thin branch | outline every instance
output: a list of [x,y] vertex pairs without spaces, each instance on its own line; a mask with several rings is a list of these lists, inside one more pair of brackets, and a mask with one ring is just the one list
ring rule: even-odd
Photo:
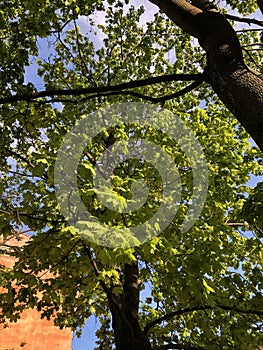
[[257,227],[259,226],[255,226],[256,232],[257,230],[259,234],[260,233],[263,237],[263,231],[259,228]]
[[[94,272],[97,277],[99,277],[100,273],[100,270],[99,270],[95,260],[94,259],[90,250],[84,243],[83,241],[82,244],[84,251],[87,255],[90,261],[93,268]],[[108,290],[107,286],[103,287],[103,288],[107,295],[108,291]]]
[[29,94],[15,95],[7,97],[0,98],[0,104],[22,101],[29,101],[43,97],[52,96],[77,96],[87,94],[92,94],[107,93],[127,89],[146,86],[164,82],[181,81],[190,81],[192,80],[200,82],[203,81],[204,78],[202,73],[195,74],[179,74],[165,75],[139,80],[123,83],[113,86],[106,86],[85,88],[69,89],[46,90],[33,93]]
[[51,270],[58,266],[60,264],[65,260],[67,259],[69,255],[74,249],[81,241],[82,240],[79,240],[75,242],[75,243],[68,251],[64,256],[62,256],[60,260],[53,265],[43,273],[41,273],[43,274],[37,277],[40,279],[48,273],[52,271]]
[[252,43],[250,44],[242,45],[242,48],[250,47],[259,46],[263,46],[263,43]]
[[203,347],[199,347],[188,345],[181,345],[173,343],[171,343],[157,347],[154,347],[154,350],[166,350],[170,349],[179,350],[204,350],[204,348]]
[[0,213],[2,213],[6,215],[13,215],[13,214],[10,210],[9,212],[4,210],[0,209]]
[[235,313],[245,314],[249,314],[259,316],[263,316],[263,310],[243,310],[239,308],[217,304],[216,307],[225,311],[231,311]]
[[213,308],[210,306],[198,306],[200,307],[196,307],[181,309],[175,311],[164,315],[165,316],[160,317],[149,323],[144,327],[143,333],[147,334],[150,329],[151,328],[156,325],[169,320],[175,317],[176,316],[178,316],[195,311],[199,311],[210,310]]
[[221,309],[225,311],[228,311],[236,313],[247,314],[251,314],[259,316],[263,316],[263,311],[257,310],[243,310],[239,308],[228,306],[217,304],[215,307],[207,305],[208,306],[201,306],[189,308],[181,309],[175,311],[167,314],[159,318],[158,318],[151,322],[146,325],[143,331],[146,335],[148,333],[149,329],[156,325],[169,320],[177,316],[178,316],[195,311],[201,311],[210,310]]
[[263,29],[261,28],[254,28],[248,29],[250,28],[245,28],[241,30],[236,30],[236,33],[252,32],[254,31],[257,32],[258,31],[262,31]]
[[66,26],[71,22],[71,18],[70,20],[67,20],[60,28],[56,30],[52,30],[47,33],[50,34],[50,35],[53,34],[61,33]]
[[[16,171],[8,170],[8,174],[12,174],[17,175],[24,177],[33,179],[34,177],[33,175],[21,173]],[[39,175],[39,178],[45,179],[44,177],[40,177]]]
[[86,73],[88,74],[88,78],[91,83],[96,86],[98,86],[97,85],[91,72],[86,64],[85,60],[83,57],[83,55],[80,46],[80,37],[79,32],[77,26],[76,20],[74,17],[73,23],[74,21],[74,26],[76,37],[76,41],[78,52],[78,54],[82,71],[84,72],[82,73],[86,76],[85,72]]
[[242,223],[228,222],[226,223],[224,223],[228,226],[236,227],[237,226],[238,227],[243,226],[246,224]]
[[193,90],[200,85],[201,85],[202,81],[196,81],[181,90],[169,95],[161,96],[163,97],[156,98],[156,102],[164,102],[168,100],[176,98],[182,96],[187,93]]
[[[246,53],[249,57],[252,63],[253,62],[255,66],[255,68],[256,66],[259,71],[260,71],[261,68],[258,64],[253,57],[250,52],[250,50],[245,49],[247,48],[242,48],[245,53],[246,51]],[[260,76],[261,75],[258,71],[258,75]]]
[[234,21],[248,23],[249,25],[253,24],[263,27],[263,21],[258,20],[253,18],[248,18],[236,16],[228,14],[224,14],[224,15],[227,19],[234,20]]
[[34,168],[34,166],[28,159],[14,151],[9,149],[9,148],[6,147],[4,148],[6,152],[13,156],[18,158],[19,159],[23,161],[30,166]]
[[11,211],[14,216],[17,217],[19,214],[19,217],[24,217],[32,219],[38,221],[49,223],[60,223],[65,222],[62,220],[48,219],[44,217],[41,217],[32,215],[25,213],[22,212],[22,213],[10,208]]

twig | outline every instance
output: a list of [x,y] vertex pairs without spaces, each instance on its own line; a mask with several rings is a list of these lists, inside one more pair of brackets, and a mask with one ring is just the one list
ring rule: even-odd
[[18,158],[26,163],[30,166],[34,168],[34,165],[23,156],[14,151],[9,149],[6,147],[5,146],[5,151],[12,155],[13,156],[17,157]]
[[65,260],[67,259],[69,255],[74,249],[77,245],[78,244],[82,241],[80,240],[76,241],[75,243],[63,257],[62,255],[62,258],[48,269],[41,275],[37,277],[40,279],[45,275],[50,272],[51,272],[52,268],[53,269],[60,264]]

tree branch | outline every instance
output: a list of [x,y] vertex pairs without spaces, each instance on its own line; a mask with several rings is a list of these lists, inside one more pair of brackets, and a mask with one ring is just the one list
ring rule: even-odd
[[[218,8],[212,3],[208,0],[192,0],[191,3],[193,6],[197,7],[203,11],[214,11],[218,12]],[[253,24],[261,26],[263,26],[263,22],[259,20],[252,18],[246,18],[232,15],[228,14],[224,14],[225,17],[232,20],[239,22],[245,22],[243,23]],[[258,6],[262,13],[263,13],[263,0],[257,0],[257,2]]]
[[201,311],[214,309],[210,306],[198,306],[200,307],[196,307],[181,309],[175,311],[167,314],[161,317],[160,317],[149,323],[145,326],[143,331],[146,335],[150,329],[151,328],[156,325],[169,320],[177,316],[184,315],[182,314],[189,313],[195,311]]
[[28,159],[14,151],[6,147],[4,147],[5,151],[8,153],[12,156],[17,158],[21,160],[27,164],[31,167],[33,168],[35,167]]
[[249,25],[253,24],[263,27],[263,21],[260,21],[256,19],[252,18],[245,18],[232,15],[228,14],[224,14],[224,15],[227,19],[234,20],[234,21],[248,23]]
[[238,223],[232,222],[228,222],[224,224],[228,226],[237,227],[244,226],[244,223]]
[[[177,98],[193,90],[200,85],[205,80],[203,79],[199,81],[199,79],[186,87],[172,94],[162,96],[158,97],[153,97],[146,95],[133,91],[128,90],[126,91],[116,91],[101,93],[93,94],[80,100],[81,102],[85,102],[92,99],[100,97],[106,97],[120,95],[128,95],[143,99],[144,100],[154,103],[164,102],[171,99]],[[77,104],[78,102],[74,100],[66,99],[53,99],[49,100],[37,102],[40,106],[42,104],[53,103],[60,103],[58,102]]]
[[257,310],[243,310],[239,308],[228,306],[217,304],[215,307],[207,305],[208,306],[201,306],[189,308],[181,309],[175,311],[167,314],[159,318],[158,318],[151,322],[146,325],[143,331],[146,335],[148,333],[149,329],[156,325],[169,320],[177,316],[178,316],[195,311],[201,311],[210,310],[221,309],[225,311],[228,311],[236,313],[251,314],[259,316],[263,316],[263,311]]
[[140,98],[148,101],[153,103],[157,103],[161,102],[162,103],[168,100],[182,96],[187,93],[191,91],[200,85],[204,80],[200,80],[200,81],[193,82],[193,83],[182,89],[172,94],[162,96],[158,97],[153,97],[142,94],[137,92],[131,91],[120,91],[112,92],[101,94],[96,94],[83,99],[80,101],[86,101],[96,97],[100,97],[101,96],[106,97],[116,95],[128,95]]
[[202,10],[192,5],[184,0],[169,0],[165,1],[157,0],[148,0],[152,3],[156,5],[177,25],[186,32],[194,37],[198,37],[198,29],[194,20],[193,20],[197,14],[202,12]]
[[31,101],[39,98],[51,96],[76,96],[88,94],[100,94],[112,92],[119,91],[127,89],[141,87],[151,85],[159,83],[177,81],[203,81],[203,73],[198,73],[196,74],[177,74],[165,75],[139,80],[123,83],[113,86],[106,86],[85,88],[69,89],[46,90],[32,93],[30,94],[15,95],[1,98],[0,100],[0,104],[23,101]]
[[182,96],[187,93],[193,90],[197,87],[203,82],[201,81],[196,81],[181,90],[169,95],[166,95],[155,99],[156,102],[164,102],[168,100]]
[[152,350],[166,350],[170,349],[181,350],[204,350],[204,348],[203,347],[199,347],[188,345],[181,345],[173,343],[171,343],[157,347],[153,347],[155,348]]
[[55,264],[50,267],[43,273],[39,276],[38,277],[39,279],[43,278],[46,274],[50,273],[52,269],[53,269],[63,262],[67,259],[69,255],[74,249],[81,241],[80,239],[76,241],[73,246],[69,249],[67,253],[61,257],[61,259],[55,263]]

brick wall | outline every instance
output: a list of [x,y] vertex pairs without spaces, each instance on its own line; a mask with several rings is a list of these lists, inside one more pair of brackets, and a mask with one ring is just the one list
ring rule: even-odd
[[[21,319],[15,323],[10,323],[7,328],[0,324],[0,350],[70,350],[71,348],[72,335],[70,329],[62,330],[54,326],[53,321],[49,321],[45,319],[41,320],[40,317],[40,313],[36,310],[29,309],[24,311],[21,315]],[[13,237],[5,241],[4,244],[20,246],[30,239],[27,235],[23,234],[18,237]],[[10,268],[14,265],[14,259],[7,255],[0,255],[0,264]],[[2,288],[0,292],[5,292]]]

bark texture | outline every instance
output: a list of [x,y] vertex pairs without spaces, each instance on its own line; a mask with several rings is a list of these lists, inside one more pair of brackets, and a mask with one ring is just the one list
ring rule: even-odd
[[200,44],[205,51],[207,59],[206,80],[212,87],[224,104],[238,120],[254,140],[263,152],[263,80],[262,76],[249,69],[244,62],[242,52],[238,38],[233,28],[224,16],[215,10],[214,6],[209,6],[209,1],[205,0],[193,0],[190,4],[184,0],[149,0],[158,6],[170,18],[180,27],[186,32],[197,38]]
[[111,294],[112,296],[111,300],[109,300],[112,316],[112,324],[115,338],[116,350],[151,350],[152,348],[148,338],[143,332],[139,324],[138,318],[139,298],[139,288],[140,282],[138,276],[138,265],[136,261],[134,264],[125,264],[123,271],[123,293],[118,295]]
[[257,3],[260,10],[263,15],[263,0],[257,0]]

